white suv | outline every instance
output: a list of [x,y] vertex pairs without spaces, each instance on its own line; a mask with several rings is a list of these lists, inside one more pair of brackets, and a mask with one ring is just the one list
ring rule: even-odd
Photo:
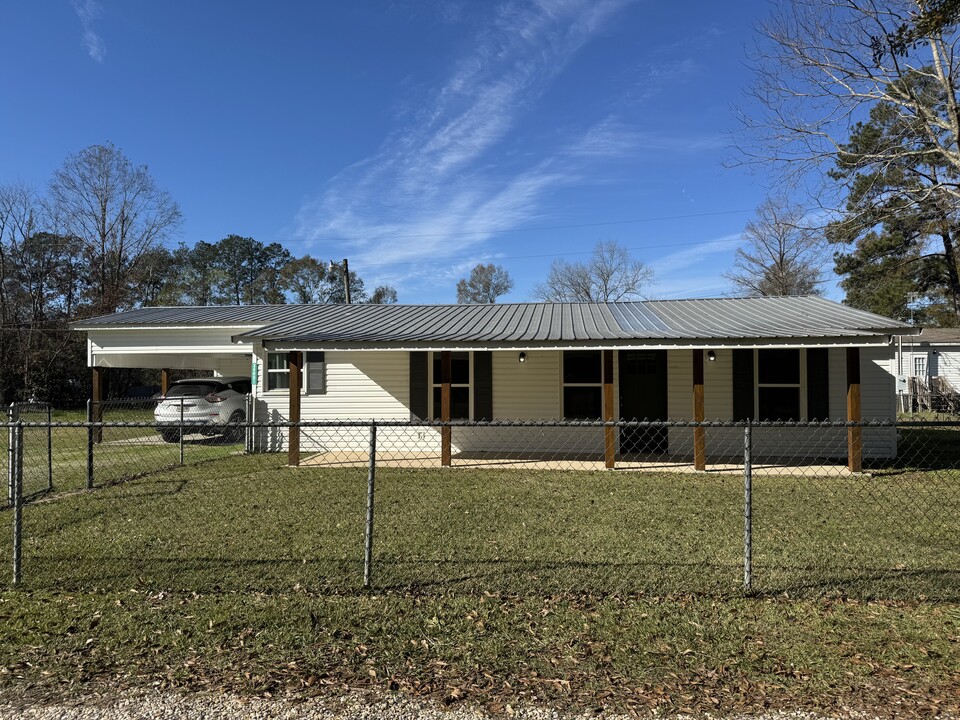
[[222,435],[226,442],[239,442],[243,435],[241,425],[246,419],[246,397],[251,391],[251,380],[247,377],[209,377],[180,380],[171,384],[166,394],[160,400],[154,412],[158,431],[165,442],[179,442],[181,435],[181,423],[183,434]]

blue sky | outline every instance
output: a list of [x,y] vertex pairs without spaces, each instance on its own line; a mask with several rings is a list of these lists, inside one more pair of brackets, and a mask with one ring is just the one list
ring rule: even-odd
[[7,0],[0,5],[0,62],[4,68],[0,121],[0,183],[23,181],[42,187],[67,154],[110,140],[137,164],[144,164],[181,205],[185,220],[179,240],[188,244],[239,233],[325,259],[346,257],[368,284],[392,283],[402,302],[454,302],[456,281],[479,261],[501,263],[516,280],[508,301],[526,301],[554,258],[584,259],[597,240],[617,240],[655,268],[651,297],[706,297],[730,291],[720,274],[730,266],[744,226],[767,193],[764,177],[721,167],[735,122],[733,110],[750,80],[744,52],[770,5],[759,0],[731,3],[634,0],[370,0],[351,2],[130,2],[126,0]]

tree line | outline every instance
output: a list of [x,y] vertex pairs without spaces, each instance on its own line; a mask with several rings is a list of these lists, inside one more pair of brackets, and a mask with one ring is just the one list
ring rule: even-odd
[[[0,186],[0,401],[4,404],[36,398],[71,403],[88,396],[85,338],[67,329],[69,322],[144,306],[345,302],[343,266],[308,256],[296,257],[278,243],[266,244],[248,236],[230,235],[218,241],[168,247],[182,225],[182,213],[176,201],[156,184],[147,167],[134,165],[117,147],[109,144],[91,146],[66,158],[42,192],[21,183]],[[397,303],[396,290],[386,285],[368,289],[360,276],[351,271],[348,279],[352,302]],[[143,373],[129,371],[114,380],[114,393],[141,380]]]

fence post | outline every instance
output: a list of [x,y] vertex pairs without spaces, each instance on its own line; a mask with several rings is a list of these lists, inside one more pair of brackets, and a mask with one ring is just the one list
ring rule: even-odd
[[14,490],[15,438],[15,430],[14,423],[17,418],[17,404],[11,403],[7,410],[8,434],[8,441],[7,445],[8,459],[7,467],[8,473],[8,507],[14,506]]
[[87,404],[87,425],[88,429],[87,446],[87,470],[86,489],[94,489],[94,456],[95,434],[93,423],[93,400],[88,399]]
[[750,420],[748,418],[744,431],[744,560],[744,570],[743,579],[744,591],[748,593],[752,591],[752,467],[752,429]]
[[179,405],[180,413],[179,444],[179,464],[184,466],[184,436],[185,432],[184,423],[184,397],[181,396]]
[[375,420],[371,422],[370,431],[369,456],[366,525],[364,567],[364,588],[370,589],[372,582],[371,576],[372,572],[372,560],[374,512],[375,473],[376,465],[376,449],[377,427]]
[[246,454],[252,454],[253,450],[253,439],[254,405],[252,393],[246,395],[245,406],[245,413],[246,423],[244,438],[244,449]]
[[18,420],[14,428],[13,439],[12,467],[13,495],[12,499],[13,509],[13,573],[12,580],[14,585],[19,585],[21,581],[23,507],[23,423]]
[[52,492],[54,488],[53,483],[52,439],[52,404],[47,403],[47,451],[48,469],[48,492]]

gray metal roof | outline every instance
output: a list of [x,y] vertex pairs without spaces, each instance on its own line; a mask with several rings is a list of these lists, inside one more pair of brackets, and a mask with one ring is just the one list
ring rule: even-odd
[[861,337],[916,332],[910,325],[815,297],[789,297],[781,298],[732,298],[604,303],[537,303],[466,305],[303,305],[145,308],[74,323],[74,329],[189,326],[254,327],[237,335],[237,339],[313,343],[536,343],[597,341]]
[[914,344],[960,344],[960,328],[922,328],[918,334],[909,341]]

